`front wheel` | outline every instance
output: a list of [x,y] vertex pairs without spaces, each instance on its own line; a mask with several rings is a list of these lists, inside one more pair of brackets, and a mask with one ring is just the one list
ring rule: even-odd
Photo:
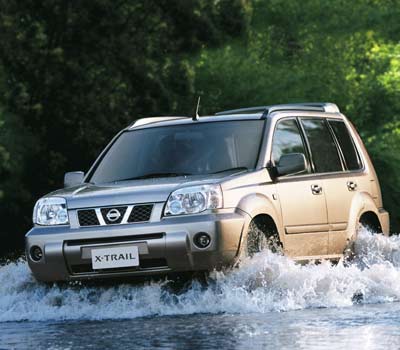
[[255,254],[265,250],[268,250],[274,253],[282,253],[282,246],[276,229],[260,222],[257,222],[253,220],[250,224],[248,231],[247,238],[244,251],[246,257],[251,257]]

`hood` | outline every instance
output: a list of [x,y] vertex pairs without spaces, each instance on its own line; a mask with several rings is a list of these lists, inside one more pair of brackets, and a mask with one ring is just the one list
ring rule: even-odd
[[115,183],[99,184],[85,184],[52,192],[46,196],[58,196],[66,199],[68,208],[71,209],[90,207],[113,206],[127,204],[165,202],[172,191],[182,187],[193,186],[205,184],[213,184],[220,183],[222,179],[233,176],[224,174],[174,177],[127,181]]

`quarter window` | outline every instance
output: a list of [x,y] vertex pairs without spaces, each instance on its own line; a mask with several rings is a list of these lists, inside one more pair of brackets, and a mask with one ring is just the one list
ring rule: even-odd
[[301,122],[305,131],[310,147],[312,157],[315,167],[315,172],[320,173],[343,171],[343,170],[339,154],[335,143],[331,133],[324,119],[302,119]]
[[357,170],[361,168],[361,164],[360,159],[355,148],[354,143],[344,122],[337,120],[329,120],[329,124],[330,124],[334,132],[344,156],[348,171],[349,170]]
[[272,147],[272,159],[275,165],[277,165],[282,155],[293,153],[302,153],[307,157],[303,141],[297,123],[295,119],[286,119],[279,122],[275,130]]

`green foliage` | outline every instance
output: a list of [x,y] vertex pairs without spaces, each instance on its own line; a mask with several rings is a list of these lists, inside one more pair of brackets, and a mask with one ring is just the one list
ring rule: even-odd
[[[8,167],[8,164],[10,156],[4,145],[0,143],[0,179],[4,179],[4,173]],[[4,130],[3,111],[0,110],[0,135],[2,135],[2,131]],[[3,198],[4,194],[3,182],[1,182],[0,185],[0,200]],[[2,137],[0,139],[1,140],[4,138]]]
[[374,161],[381,183],[386,207],[391,211],[393,231],[398,231],[400,227],[399,201],[400,175],[400,124],[400,61],[399,28],[400,1],[367,1],[357,0],[353,2],[320,0],[292,1],[276,0],[268,1],[254,0],[252,11],[253,15],[246,38],[235,39],[220,47],[203,49],[192,61],[195,68],[195,87],[203,96],[203,113],[245,106],[304,101],[334,101],[357,127]]
[[[3,199],[4,206],[0,208],[0,220],[12,216],[19,224],[1,229],[19,233],[17,237],[23,237],[22,232],[29,227],[32,205],[37,198],[50,190],[61,186],[63,173],[67,170],[86,169],[114,134],[140,116],[183,113],[193,109],[195,99],[193,86],[194,72],[188,60],[190,54],[201,47],[217,46],[234,36],[242,35],[246,28],[246,13],[243,0],[220,0],[211,2],[207,0],[136,0],[85,0],[81,1],[53,0],[35,1],[0,0],[0,65],[5,68],[6,85],[1,89],[2,104],[10,115],[10,122],[7,127],[24,145],[22,150],[15,145],[8,153],[1,148],[1,158],[21,159],[16,168],[12,167],[6,182],[1,181],[1,188],[5,187]],[[21,189],[28,188],[29,198],[20,198]],[[30,134],[29,141],[20,135]]]
[[211,0],[88,0],[78,1],[56,0],[0,0],[0,108],[0,220],[14,223],[3,231],[22,240],[24,231],[29,227],[31,210],[35,199],[52,189],[60,187],[63,172],[87,168],[114,133],[138,117],[167,114],[192,114],[197,95],[202,95],[201,114],[212,113],[221,109],[264,104],[304,101],[332,101],[337,103],[356,125],[373,159],[380,177],[386,206],[391,211],[395,231],[400,229],[398,190],[400,183],[400,118],[400,20],[400,0],[356,0],[349,2],[342,0]]
[[[9,164],[10,159],[10,155],[6,147],[5,143],[5,136],[4,138],[5,128],[4,126],[5,122],[5,114],[4,109],[0,106],[0,204],[4,194],[4,186],[5,174],[10,167]],[[0,68],[0,89],[4,89],[3,84],[3,77],[4,75]]]

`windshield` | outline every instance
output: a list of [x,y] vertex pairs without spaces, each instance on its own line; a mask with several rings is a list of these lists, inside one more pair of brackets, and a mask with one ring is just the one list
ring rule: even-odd
[[240,121],[232,121],[186,124],[127,131],[121,134],[98,164],[91,177],[90,182],[95,183],[103,183],[143,178],[209,174],[237,168],[250,169],[255,168],[261,141],[263,128],[263,120],[245,120]]

